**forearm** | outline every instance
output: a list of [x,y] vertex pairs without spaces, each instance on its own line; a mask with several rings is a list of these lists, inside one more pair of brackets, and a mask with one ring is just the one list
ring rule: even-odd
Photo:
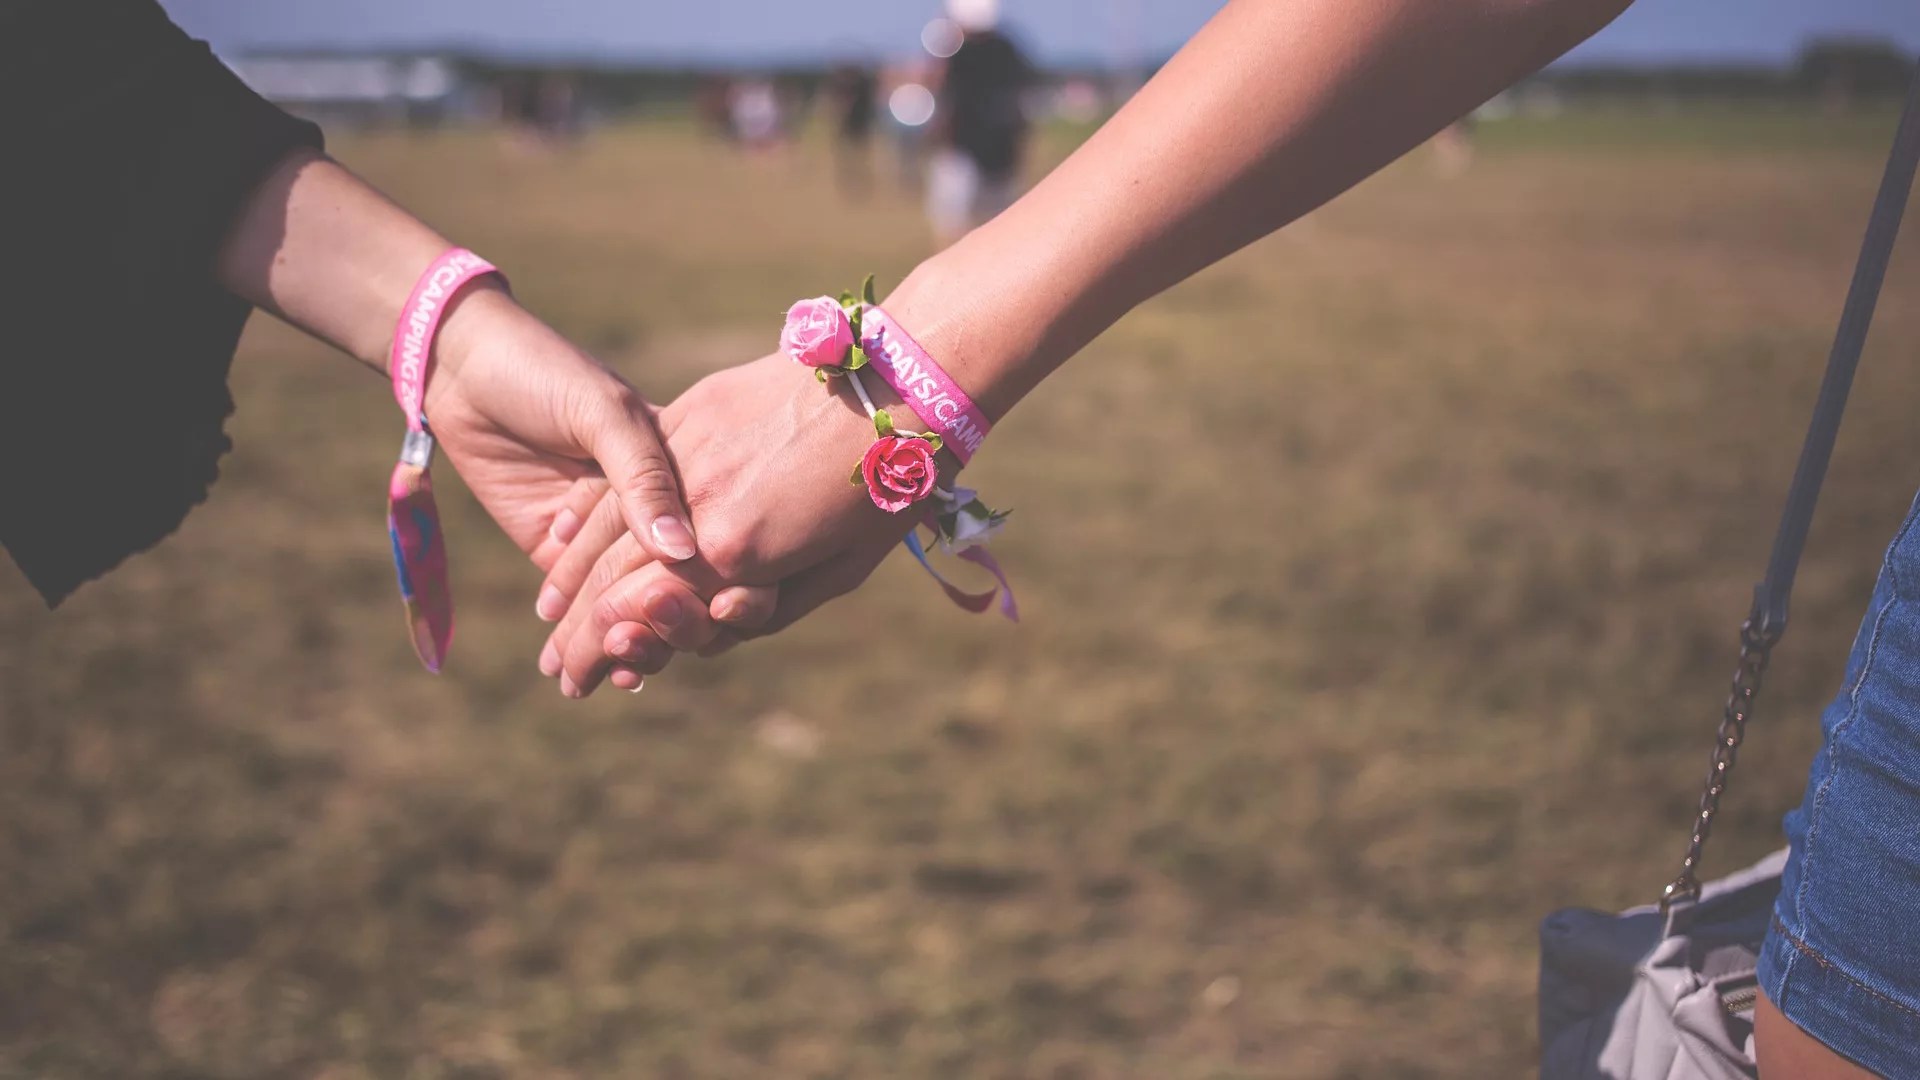
[[451,244],[443,237],[324,155],[304,150],[289,156],[253,193],[231,227],[218,255],[217,272],[222,284],[237,295],[341,349],[379,371],[386,370],[388,347],[402,307],[419,276]]
[[1233,0],[1117,115],[1012,208],[916,270],[885,303],[933,351],[992,416],[1002,415],[1051,371],[1138,303],[1331,199],[1497,92],[1585,39],[1626,6],[1622,0]]

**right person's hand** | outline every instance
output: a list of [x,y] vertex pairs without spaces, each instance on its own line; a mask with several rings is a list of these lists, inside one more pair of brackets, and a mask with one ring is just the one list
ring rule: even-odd
[[[550,571],[546,587],[571,604],[542,652],[542,672],[560,677],[563,692],[577,698],[593,691],[612,671],[618,687],[663,668],[677,644],[650,630],[696,618],[685,605],[686,590],[711,596],[720,634],[697,648],[711,651],[741,638],[772,632],[860,584],[928,510],[925,503],[894,515],[878,509],[862,488],[849,483],[848,470],[874,438],[872,424],[847,390],[819,385],[809,370],[778,354],[708,376],[660,412],[660,421],[703,538],[700,556],[671,566],[651,561],[604,499],[597,508],[583,486],[568,509],[587,522]],[[958,464],[945,452],[938,465],[950,477]]]

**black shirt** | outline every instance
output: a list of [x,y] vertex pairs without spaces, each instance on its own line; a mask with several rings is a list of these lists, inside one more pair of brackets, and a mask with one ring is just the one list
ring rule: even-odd
[[320,130],[279,111],[249,90],[203,45],[176,28],[153,0],[0,0],[0,267],[0,541],[49,604],[172,532],[217,476],[219,458],[230,446],[222,427],[233,406],[225,378],[250,307],[216,283],[213,262],[225,232],[251,190],[294,148],[321,146]]
[[1019,49],[1007,37],[995,31],[968,32],[958,50],[947,62],[940,102],[954,147],[971,157],[984,174],[999,178],[1012,173],[1019,163],[1027,127],[1022,98],[1031,77],[1031,69]]

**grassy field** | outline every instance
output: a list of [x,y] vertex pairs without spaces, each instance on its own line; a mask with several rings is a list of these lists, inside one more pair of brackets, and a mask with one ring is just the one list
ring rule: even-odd
[[[983,1078],[1522,1077],[1532,1062],[1535,921],[1554,906],[1644,903],[1672,873],[1732,661],[1735,628],[1765,554],[1892,125],[1885,115],[1838,127],[1817,118],[1663,119],[1642,138],[1616,117],[1491,125],[1467,174],[1445,180],[1418,154],[1328,208],[1134,313],[1008,419],[973,474],[1021,512],[1005,546],[1027,617],[1016,629],[947,609],[904,558],[784,638],[672,669],[642,693],[568,703],[535,672],[534,573],[463,496],[447,495],[462,630],[446,677],[422,675],[403,638],[379,516],[396,415],[378,379],[263,318],[242,347],[225,478],[180,534],[48,615],[9,565],[0,573],[0,1078],[979,1077]],[[894,281],[926,250],[913,199],[887,192],[866,212],[835,199],[824,154],[748,160],[677,130],[629,129],[547,156],[483,135],[341,137],[337,153],[452,234],[510,268],[523,299],[659,397],[770,348],[784,302],[876,271]],[[1920,229],[1897,255],[1769,695],[1709,861],[1722,871],[1769,850],[1800,783],[1882,549],[1920,480]],[[934,702],[911,695],[926,676],[952,689]]]

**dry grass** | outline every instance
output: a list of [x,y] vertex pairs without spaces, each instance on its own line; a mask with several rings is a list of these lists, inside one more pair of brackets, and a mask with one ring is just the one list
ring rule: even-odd
[[[1005,424],[976,476],[1023,511],[1007,545],[1028,618],[1016,631],[943,608],[903,561],[784,639],[672,671],[642,694],[568,703],[534,673],[533,574],[469,503],[450,499],[463,630],[447,678],[415,669],[394,605],[377,500],[396,429],[379,382],[263,319],[243,348],[226,478],[181,534],[47,616],[9,567],[0,588],[0,1077],[1484,1077],[1525,1075],[1532,1055],[1533,922],[1552,906],[1646,901],[1671,869],[1731,660],[1733,629],[1762,560],[1877,175],[1882,116],[1844,130],[1793,118],[1635,130],[1583,121],[1495,128],[1467,177],[1439,182],[1420,157],[1133,315]],[[342,140],[344,158],[514,273],[524,299],[660,396],[766,347],[785,299],[875,270],[896,280],[922,250],[912,202],[896,196],[862,219],[830,197],[825,160],[746,161],[669,129],[610,133],[567,156],[527,156],[481,135]],[[1918,244],[1913,230],[1897,259],[1801,583],[1796,623],[1711,860],[1725,869],[1768,848],[1799,784],[1878,558],[1920,475]],[[452,168],[463,182],[434,197],[426,177]],[[935,701],[912,695],[924,675],[950,688]]]

